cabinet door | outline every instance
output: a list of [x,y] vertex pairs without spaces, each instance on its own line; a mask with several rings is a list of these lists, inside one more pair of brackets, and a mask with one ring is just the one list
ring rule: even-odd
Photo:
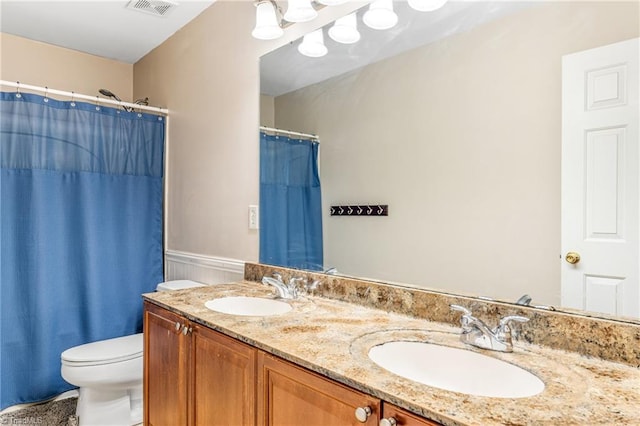
[[420,417],[401,408],[385,402],[383,404],[383,409],[382,418],[387,420],[387,422],[381,421],[380,426],[393,425],[393,420],[397,426],[441,426],[439,423]]
[[174,426],[187,424],[188,376],[188,356],[190,336],[181,334],[183,327],[187,322],[184,318],[171,312],[149,303],[145,303],[144,324],[144,424],[150,426]]
[[234,425],[251,426],[256,424],[255,406],[256,402],[255,374],[256,368],[256,349],[205,327],[194,324],[192,337],[193,395],[194,424],[201,426],[225,426]]
[[[378,425],[380,400],[354,390],[264,353],[258,352],[258,405],[259,423],[272,426],[357,425]],[[372,411],[369,416],[363,423],[356,419],[355,413],[356,409],[367,407]]]

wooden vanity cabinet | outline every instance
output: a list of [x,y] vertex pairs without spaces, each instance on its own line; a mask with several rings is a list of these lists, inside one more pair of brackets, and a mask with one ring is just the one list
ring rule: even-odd
[[[378,425],[380,411],[380,400],[347,387],[263,352],[258,352],[258,423],[266,426],[303,425],[308,426],[319,425]],[[357,420],[355,412],[358,408],[367,413],[362,421]]]
[[[437,424],[334,381],[203,326],[189,321],[184,317],[149,302],[144,302],[144,426],[251,426],[378,425],[381,420],[393,418],[399,426],[433,426]],[[356,418],[356,409],[362,417],[362,422]]]
[[382,419],[379,426],[441,426],[440,423],[435,422],[418,416],[401,408],[389,403],[383,402],[382,415]]
[[183,317],[150,303],[145,303],[144,325],[145,341],[144,374],[144,424],[150,426],[174,426],[178,425],[201,426],[256,425],[256,392],[255,383],[256,349],[200,325],[188,321]]

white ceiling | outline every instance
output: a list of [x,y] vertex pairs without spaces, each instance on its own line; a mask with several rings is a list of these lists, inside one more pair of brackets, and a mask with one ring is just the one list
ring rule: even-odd
[[211,5],[216,0],[176,0],[177,5],[170,10],[162,17],[126,8],[130,1],[110,0],[97,1],[87,0],[64,1],[0,0],[0,30],[3,32],[127,63],[134,63],[160,44]]

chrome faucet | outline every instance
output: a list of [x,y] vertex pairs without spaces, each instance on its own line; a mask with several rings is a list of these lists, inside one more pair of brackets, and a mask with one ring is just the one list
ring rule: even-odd
[[513,321],[521,322],[525,322],[529,320],[528,318],[514,315],[505,317],[500,320],[498,326],[493,329],[491,329],[481,320],[473,316],[471,311],[464,307],[459,305],[452,304],[450,309],[462,312],[461,322],[462,330],[460,339],[463,343],[472,345],[481,348],[504,352],[513,352],[511,329],[508,324]]
[[297,299],[297,279],[293,278],[289,281],[289,285],[284,283],[280,274],[274,272],[273,277],[264,276],[261,283],[275,287],[279,297],[283,299]]

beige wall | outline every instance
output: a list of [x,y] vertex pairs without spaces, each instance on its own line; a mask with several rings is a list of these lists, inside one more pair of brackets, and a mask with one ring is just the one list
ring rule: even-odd
[[272,96],[261,94],[260,97],[260,126],[273,127],[275,126],[275,98]]
[[148,97],[170,110],[167,185],[167,249],[235,259],[254,261],[258,259],[258,231],[248,229],[248,205],[259,203],[259,160],[258,127],[260,123],[259,58],[262,54],[282,45],[356,7],[353,3],[323,10],[320,17],[311,23],[295,25],[287,29],[284,38],[274,41],[259,41],[250,36],[255,21],[255,8],[251,1],[217,1],[193,21],[134,65],[134,95]]
[[251,3],[241,4],[222,3],[213,5],[188,26],[134,65],[134,85],[136,94],[148,93],[170,109],[168,159],[168,207],[167,248],[208,255],[254,261],[258,259],[258,232],[248,229],[248,205],[258,203],[258,155],[257,146],[259,75],[257,55],[246,55],[247,49],[254,53],[256,48],[246,36],[251,30]]
[[[276,127],[320,135],[325,244],[325,265],[355,275],[407,282],[429,287],[515,300],[524,293],[532,294],[535,303],[558,304],[560,299],[560,165],[561,143],[561,55],[639,36],[638,3],[600,4],[553,3],[518,14],[328,81],[276,98]],[[389,203],[389,218],[328,217],[329,204]]]
[[98,95],[99,88],[105,88],[110,90],[126,101],[131,101],[133,92],[133,65],[120,62],[20,37],[5,33],[0,33],[0,79],[10,81],[19,81],[23,83],[90,95]]

